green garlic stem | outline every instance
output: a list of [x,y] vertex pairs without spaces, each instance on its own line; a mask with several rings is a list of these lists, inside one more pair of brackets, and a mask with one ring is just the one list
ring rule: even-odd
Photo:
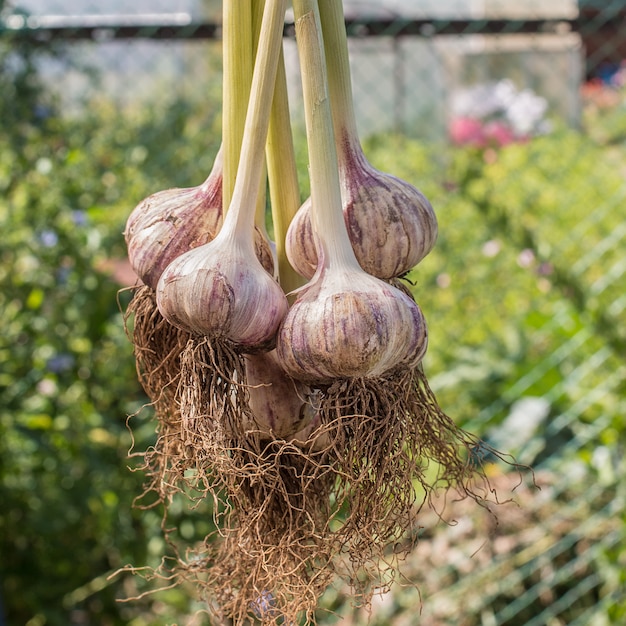
[[283,50],[280,53],[270,120],[266,152],[273,226],[280,283],[285,293],[290,293],[304,284],[305,280],[292,267],[287,258],[285,244],[286,233],[291,222],[300,205],[300,193],[291,125]]
[[227,211],[231,202],[239,160],[252,78],[253,56],[252,16],[251,3],[238,0],[223,0],[223,92],[222,115],[222,143],[224,152],[223,163],[223,187],[222,191],[223,211]]
[[260,33],[266,0],[252,0],[251,12],[252,20],[252,40],[253,62],[254,62],[258,48]]
[[359,267],[350,242],[343,215],[338,164],[328,92],[327,69],[317,0],[293,0],[295,18],[296,36],[301,68],[309,159],[312,212],[312,225],[324,253],[320,257],[323,268],[344,267]]
[[[264,167],[261,177],[256,205],[255,224],[269,242],[269,235],[267,231],[266,220],[266,213],[267,195],[266,191],[267,183],[267,174]],[[253,57],[256,58],[262,21],[266,0],[253,0],[252,5],[252,26],[253,48]]]
[[348,42],[342,1],[334,0],[319,0],[320,14],[325,52],[328,63],[327,68],[332,117],[336,135],[339,140],[338,155],[340,166],[345,165],[344,158],[352,150],[361,150],[358,134],[354,106],[351,78]]
[[245,122],[241,152],[231,203],[231,207],[236,209],[227,213],[222,229],[243,233],[251,238],[254,226],[258,191],[265,168],[264,154],[279,56],[282,45],[286,0],[272,0],[266,3],[261,26],[258,49],[255,61],[249,102]]

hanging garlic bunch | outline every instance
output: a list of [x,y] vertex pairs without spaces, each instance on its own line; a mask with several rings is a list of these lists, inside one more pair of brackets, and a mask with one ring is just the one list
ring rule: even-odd
[[[373,168],[365,158],[357,136],[350,85],[348,53],[341,0],[293,0],[297,43],[303,82],[311,196],[300,208],[281,47],[286,0],[224,1],[223,168],[219,154],[211,176],[198,188],[161,192],[146,199],[132,213],[125,232],[133,266],[142,279],[147,333],[137,359],[156,371],[149,379],[159,417],[160,435],[154,450],[146,454],[146,467],[166,512],[176,490],[209,499],[219,530],[178,557],[180,567],[166,577],[198,585],[221,622],[246,623],[261,619],[262,624],[315,622],[316,601],[336,574],[344,576],[364,603],[394,580],[394,563],[404,555],[403,533],[415,526],[417,513],[437,487],[454,488],[463,497],[483,498],[470,484],[483,470],[472,463],[467,451],[477,443],[440,410],[422,369],[429,339],[423,314],[408,287],[395,288],[395,278],[411,269],[433,248],[438,224],[430,203],[414,186]],[[276,252],[274,270],[260,259],[271,257],[258,245],[259,207],[264,210],[265,164],[267,168]],[[255,48],[255,20],[260,26],[249,95],[236,87]],[[235,138],[243,114],[242,139]],[[164,533],[175,532],[165,518]]]
[[[420,262],[433,248],[437,235],[437,220],[431,205],[422,193],[408,182],[377,170],[367,161],[359,141],[352,97],[348,49],[341,2],[333,0],[320,0],[321,20],[326,56],[333,61],[328,64],[328,80],[345,225],[358,262],[366,272],[383,279],[389,279],[402,275]],[[312,199],[308,198],[291,223],[287,236],[287,252],[290,262],[301,275],[311,279],[318,265],[317,247],[311,225]]]

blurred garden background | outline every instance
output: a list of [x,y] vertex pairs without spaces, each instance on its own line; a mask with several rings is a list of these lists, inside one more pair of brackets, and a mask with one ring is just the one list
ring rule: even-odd
[[[346,3],[359,127],[371,163],[416,185],[429,197],[438,215],[441,233],[435,250],[408,277],[429,322],[430,346],[424,365],[442,406],[458,423],[534,469],[517,474],[494,462],[488,470],[499,493],[515,502],[493,508],[496,515],[465,502],[447,504],[444,522],[425,512],[414,552],[402,568],[407,581],[372,604],[372,626],[610,625],[626,623],[626,0],[372,0]],[[125,261],[124,224],[133,206],[155,190],[200,184],[209,172],[221,139],[220,1],[140,1],[0,0],[0,626],[209,624],[202,605],[187,588],[142,595],[164,584],[116,571],[125,565],[156,566],[167,550],[162,538],[160,510],[134,507],[144,480],[130,451],[142,451],[154,441],[154,423],[138,383],[122,313],[134,279]],[[303,199],[308,188],[295,46],[287,24],[285,47]],[[366,624],[367,618],[338,585],[324,595],[320,624]],[[190,512],[182,500],[171,521],[190,544],[204,537],[208,522],[201,506]],[[134,448],[126,422],[133,414]]]

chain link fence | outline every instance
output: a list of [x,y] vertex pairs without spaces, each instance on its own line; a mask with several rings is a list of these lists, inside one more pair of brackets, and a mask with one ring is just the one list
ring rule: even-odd
[[[473,319],[444,329],[435,322],[432,341],[445,355],[432,360],[433,388],[465,426],[534,469],[514,476],[493,464],[493,484],[516,503],[477,512],[462,502],[445,504],[445,519],[457,521],[449,526],[427,518],[403,573],[418,588],[398,586],[371,606],[371,625],[616,625],[626,618],[626,502],[625,498],[626,330],[626,0],[545,0],[519,3],[502,0],[373,0],[345,3],[353,66],[353,84],[360,132],[375,155],[378,137],[387,135],[434,145],[436,167],[460,167],[450,151],[464,152],[463,177],[441,181],[448,195],[438,191],[444,249],[416,280],[439,289],[442,314]],[[42,75],[70,115],[77,115],[103,93],[123,114],[161,99],[207,100],[219,108],[220,71],[219,4],[189,0],[97,3],[44,0],[22,1],[4,9],[0,38],[8,35],[55,53],[42,60]],[[290,24],[286,25],[285,49],[294,125],[302,124],[296,49]],[[366,624],[365,611],[350,608],[343,589],[330,589],[323,602],[338,615],[321,623]],[[484,231],[473,241],[464,240],[464,216],[472,210]],[[484,276],[474,276],[474,260],[492,265]]]

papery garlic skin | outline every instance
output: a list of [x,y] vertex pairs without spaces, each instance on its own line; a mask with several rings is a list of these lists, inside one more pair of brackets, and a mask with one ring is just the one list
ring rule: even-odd
[[[127,221],[124,233],[131,267],[143,283],[155,289],[162,273],[173,260],[182,254],[213,240],[221,228],[223,222],[222,199],[222,154],[220,149],[217,155],[211,172],[201,186],[188,188],[175,188],[159,191],[142,200],[131,213]],[[265,269],[271,274],[274,270],[274,255],[270,243],[257,227],[255,231],[255,247],[257,256]]]
[[361,271],[348,269],[330,271],[322,270],[309,285],[303,288],[283,321],[278,334],[276,350],[282,366],[289,375],[311,384],[327,384],[338,379],[359,378],[376,378],[416,364],[423,358],[427,347],[427,328],[421,309],[411,298],[392,286]]
[[277,329],[288,308],[286,297],[276,280],[265,270],[258,260],[250,242],[221,231],[212,242],[187,252],[177,258],[166,268],[158,282],[156,290],[157,305],[162,315],[172,324],[197,335],[229,340],[243,350],[272,349]]
[[257,227],[255,227],[254,234],[254,241],[255,253],[257,258],[264,269],[277,280],[277,262],[275,248],[275,243],[269,240],[261,230]]
[[[340,178],[344,219],[350,240],[359,264],[367,272],[381,279],[388,279],[399,276],[417,265],[434,247],[438,231],[436,216],[430,203],[422,193],[409,183],[389,174],[378,171],[356,154],[350,167],[350,173]],[[287,234],[287,254],[290,262],[296,271],[307,278],[312,278],[318,263],[315,240],[311,224],[311,202],[309,197],[302,205],[291,224]]]
[[287,438],[305,428],[315,418],[315,411],[309,399],[311,391],[307,385],[288,376],[280,365],[275,351],[259,352],[245,356],[246,381],[249,397],[249,404],[253,418],[245,427],[274,438]]
[[140,202],[131,213],[127,220],[124,234],[128,250],[128,257],[134,271],[143,282],[154,289],[164,269],[179,255],[212,240],[220,229],[223,217],[222,206],[223,159],[221,148],[217,154],[211,171],[204,183],[197,187],[168,189],[154,193]]
[[175,188],[156,192],[138,204],[128,218],[124,234],[128,250],[128,255],[132,268],[141,280],[150,287],[155,288],[161,274],[167,265],[179,255],[212,240],[218,231],[222,221],[221,198],[221,184],[214,189],[205,190],[204,186],[191,188]]

